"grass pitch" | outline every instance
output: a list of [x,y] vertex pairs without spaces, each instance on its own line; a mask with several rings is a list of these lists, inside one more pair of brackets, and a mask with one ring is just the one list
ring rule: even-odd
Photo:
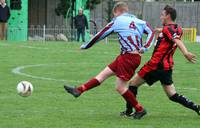
[[[159,82],[158,82],[151,87],[143,86],[139,89],[138,99],[144,106],[147,110],[148,114],[141,120],[135,120],[128,118],[120,117],[118,113],[124,109],[124,100],[115,90],[115,77],[110,78],[99,87],[85,93],[78,99],[73,98],[71,95],[65,93],[63,86],[65,84],[78,85],[88,80],[94,76],[113,60],[115,59],[119,52],[118,44],[113,42],[106,44],[100,43],[90,49],[83,51],[79,50],[80,43],[72,42],[73,43],[55,42],[0,42],[0,104],[0,128],[170,128],[199,128],[200,124],[200,117],[196,113],[181,106],[181,105],[170,102],[165,95]],[[178,92],[188,97],[194,101],[200,104],[200,97],[199,93],[200,89],[200,64],[198,60],[196,64],[191,64],[187,62],[178,50],[177,51],[174,56],[175,61],[174,82]],[[30,81],[34,87],[33,95],[25,98],[18,95],[16,89],[17,83],[23,80]],[[200,44],[186,43],[188,49],[196,54],[198,59],[200,56]],[[143,56],[141,67],[145,61],[149,60],[152,50]]]

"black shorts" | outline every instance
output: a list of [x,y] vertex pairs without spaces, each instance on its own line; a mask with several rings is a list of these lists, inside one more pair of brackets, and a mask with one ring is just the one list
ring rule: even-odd
[[169,85],[173,84],[172,75],[172,70],[166,70],[168,71],[162,70],[154,70],[152,71],[151,71],[145,74],[145,76],[143,78],[146,82],[148,85],[152,85],[154,83],[158,81],[160,81],[162,85]]

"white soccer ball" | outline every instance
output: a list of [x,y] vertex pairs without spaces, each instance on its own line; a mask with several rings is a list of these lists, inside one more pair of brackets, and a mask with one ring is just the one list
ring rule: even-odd
[[20,81],[22,82],[18,83],[17,87],[17,91],[20,96],[26,97],[31,95],[33,91],[33,87],[31,83],[27,81]]

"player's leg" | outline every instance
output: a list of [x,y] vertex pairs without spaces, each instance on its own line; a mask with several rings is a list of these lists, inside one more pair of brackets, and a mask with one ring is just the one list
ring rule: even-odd
[[82,94],[83,92],[93,88],[101,84],[104,80],[113,75],[114,75],[114,72],[108,67],[107,67],[99,73],[95,78],[93,78],[86,83],[81,86],[77,88]]
[[77,97],[81,95],[82,93],[95,87],[101,84],[104,80],[113,75],[114,75],[114,72],[108,67],[105,68],[105,69],[100,72],[97,76],[89,80],[89,81],[84,84],[80,86],[75,88],[73,87],[67,86],[65,85],[64,87],[67,92],[71,94],[75,97]]
[[164,85],[163,88],[166,94],[169,98],[171,101],[178,103],[186,107],[195,111],[195,113],[196,111],[199,116],[200,114],[200,106],[196,104],[192,101],[186,97],[177,93],[173,84],[169,85]]
[[116,89],[119,93],[125,100],[127,102],[133,107],[134,107],[136,112],[133,115],[134,118],[137,119],[141,119],[146,113],[146,111],[144,109],[139,103],[136,99],[136,98],[126,86],[127,82],[123,80],[122,79],[117,77],[116,82]]
[[75,97],[77,97],[81,95],[81,93],[83,93],[85,91],[95,87],[101,84],[104,80],[110,76],[114,75],[115,73],[113,72],[116,72],[118,61],[118,59],[116,59],[103,70],[94,78],[90,80],[86,83],[76,88],[68,86],[64,86],[65,90],[69,93],[73,95]]
[[161,78],[160,76],[160,81],[163,86],[163,88],[166,94],[169,98],[172,101],[180,104],[186,107],[195,111],[199,114],[200,114],[199,111],[200,108],[199,105],[198,105],[194,103],[190,100],[184,96],[177,93],[174,84],[173,86],[172,74],[172,70],[168,70],[170,71],[162,71],[160,74]]
[[[144,83],[145,83],[145,80],[142,78],[137,74],[136,74],[133,79],[129,82],[129,87],[128,87],[131,92],[132,92],[135,97],[137,96],[137,93],[138,87]],[[133,112],[133,108],[131,104],[128,102],[126,102],[126,110],[120,113],[121,116],[131,116]]]
[[[139,86],[146,82],[148,85],[152,85],[155,82],[159,80],[158,77],[159,79],[159,75],[157,71],[158,70],[152,70],[152,66],[151,68],[148,64],[145,64],[136,75],[137,76],[134,76],[133,80],[130,81],[130,84],[129,88],[132,93],[136,96],[137,94],[138,86]],[[128,102],[126,105],[126,110],[120,113],[121,116],[129,116],[131,115],[133,111],[132,107]]]

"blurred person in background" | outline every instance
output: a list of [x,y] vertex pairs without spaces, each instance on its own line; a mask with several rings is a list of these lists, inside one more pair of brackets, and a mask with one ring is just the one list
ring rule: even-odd
[[5,40],[6,39],[7,27],[7,22],[10,17],[10,10],[5,1],[6,0],[0,0],[0,40]]
[[77,30],[77,41],[79,42],[80,38],[80,34],[82,37],[82,41],[85,42],[85,28],[88,29],[88,22],[86,17],[83,13],[83,9],[80,8],[78,11],[78,14],[75,18],[75,27]]

